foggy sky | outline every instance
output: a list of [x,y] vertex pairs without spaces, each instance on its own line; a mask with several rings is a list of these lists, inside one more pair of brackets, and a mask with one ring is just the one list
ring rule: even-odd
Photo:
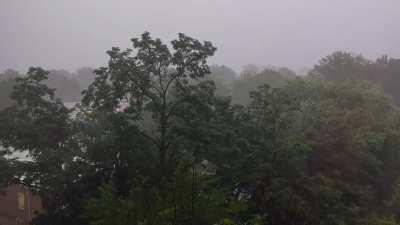
[[90,66],[95,67],[107,64],[105,52],[113,46],[130,47],[130,38],[138,36],[145,31],[149,31],[153,37],[159,37],[166,41],[170,41],[180,32],[199,39],[212,41],[218,48],[216,55],[212,58],[211,63],[224,64],[239,71],[244,64],[251,63],[262,65],[288,66],[296,69],[312,66],[323,56],[335,50],[346,50],[355,53],[361,53],[367,57],[374,58],[386,53],[394,57],[400,57],[400,0],[243,0],[84,0],[0,0],[0,71],[10,67],[25,72],[29,66],[42,66],[47,69],[56,68],[74,70],[82,66]]

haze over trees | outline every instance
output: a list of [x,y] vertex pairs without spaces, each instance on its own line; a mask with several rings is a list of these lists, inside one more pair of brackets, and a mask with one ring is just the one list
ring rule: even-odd
[[15,78],[19,75],[17,71],[9,70],[7,70],[3,72],[5,73],[0,74],[0,109],[2,109],[6,107],[7,106],[11,105],[12,102],[10,98],[9,97],[12,92],[13,88],[15,84]]
[[[81,97],[81,92],[88,87],[90,83],[94,81],[94,69],[89,67],[84,67],[78,69],[75,73],[71,73],[66,70],[50,70],[48,77],[45,82],[50,88],[56,89],[56,97],[60,99],[65,102],[76,102],[80,101]],[[21,74],[17,71],[9,69],[0,74],[0,108],[4,108],[5,106],[9,106],[12,102],[10,98],[15,83],[14,78],[25,76],[25,74]]]
[[319,63],[310,71],[310,75],[319,76],[325,79],[333,81],[337,81],[350,79],[357,80],[366,80],[377,84],[384,89],[387,94],[392,96],[394,100],[397,104],[400,104],[400,92],[399,88],[400,82],[400,59],[392,58],[386,55],[383,56],[375,60],[370,60],[365,58],[361,55],[354,55],[350,53],[338,51],[321,59]]
[[[249,63],[240,75],[226,66],[208,66],[208,60],[218,49],[209,41],[202,42],[181,33],[169,43],[154,38],[147,32],[132,40],[132,48],[124,50],[115,47],[108,51],[109,60],[107,65],[97,69],[83,68],[73,74],[62,70],[48,71],[38,67],[31,67],[25,76],[13,71],[4,72],[0,83],[11,96],[2,100],[7,103],[0,113],[0,143],[4,149],[0,151],[0,182],[5,185],[16,180],[38,192],[42,198],[46,212],[35,219],[32,224],[49,225],[125,225],[129,224],[156,225],[210,224],[231,225],[237,224],[248,225],[365,225],[400,224],[400,197],[400,112],[397,105],[400,94],[395,90],[400,61],[386,56],[373,61],[344,52],[336,52],[324,58],[304,77],[300,77],[288,68],[260,68]],[[30,160],[24,161],[7,157],[13,152],[28,152]],[[69,109],[62,101],[81,101],[75,108]]]

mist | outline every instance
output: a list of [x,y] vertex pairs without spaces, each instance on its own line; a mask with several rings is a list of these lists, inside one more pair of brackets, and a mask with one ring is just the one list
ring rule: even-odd
[[310,67],[321,57],[337,50],[341,50],[360,53],[370,58],[375,58],[385,53],[395,57],[400,56],[400,2],[396,0],[340,0],[332,1],[310,0],[305,1],[293,0],[276,1],[264,0],[241,1],[225,0],[194,0],[140,1],[125,0],[109,1],[88,0],[82,1],[64,1],[43,0],[39,1],[1,0],[0,5],[0,72],[10,67],[25,72],[29,66],[36,65],[51,69],[63,69],[74,70],[83,66],[98,67],[106,62],[105,52],[112,46],[130,47],[130,38],[137,36],[145,31],[151,32],[154,37],[170,40],[180,32],[204,40],[211,40],[218,48],[216,55],[211,59],[211,63],[228,65],[238,71],[246,64],[251,63],[259,65],[287,66],[295,70]]

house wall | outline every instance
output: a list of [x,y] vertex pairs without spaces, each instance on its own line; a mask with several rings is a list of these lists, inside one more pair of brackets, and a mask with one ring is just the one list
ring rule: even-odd
[[1,191],[0,196],[0,225],[25,225],[29,224],[31,220],[39,214],[43,212],[41,201],[39,196],[33,194],[27,189],[21,185],[12,185]]

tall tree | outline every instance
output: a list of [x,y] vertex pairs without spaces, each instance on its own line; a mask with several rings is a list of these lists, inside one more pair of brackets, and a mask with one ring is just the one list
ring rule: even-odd
[[[211,206],[211,199],[201,194],[202,190],[200,183],[206,176],[198,170],[198,165],[205,158],[201,154],[208,142],[206,128],[215,110],[214,106],[216,102],[214,95],[215,86],[212,81],[203,78],[211,72],[207,64],[207,58],[213,55],[216,49],[210,42],[201,42],[183,34],[171,42],[172,50],[159,39],[152,39],[149,33],[144,33],[140,39],[132,38],[133,48],[122,51],[118,48],[114,48],[108,52],[110,58],[108,67],[103,67],[95,71],[96,75],[94,83],[90,85],[84,96],[83,102],[90,112],[99,115],[104,115],[105,120],[120,126],[119,130],[126,133],[113,146],[114,158],[119,161],[124,160],[128,152],[133,152],[135,157],[141,157],[134,151],[138,151],[147,156],[141,164],[142,168],[135,169],[139,176],[121,179],[118,170],[130,170],[137,165],[114,163],[114,173],[111,177],[116,192],[125,195],[125,199],[130,200],[136,204],[132,219],[138,223],[151,224],[209,224],[216,221],[201,211]],[[95,224],[99,224],[103,217],[95,214],[99,210],[92,204],[89,208],[89,213],[93,219]],[[146,146],[127,145],[131,140],[141,141]],[[126,180],[131,180],[131,184],[126,184]],[[124,132],[132,129],[131,133]]]

